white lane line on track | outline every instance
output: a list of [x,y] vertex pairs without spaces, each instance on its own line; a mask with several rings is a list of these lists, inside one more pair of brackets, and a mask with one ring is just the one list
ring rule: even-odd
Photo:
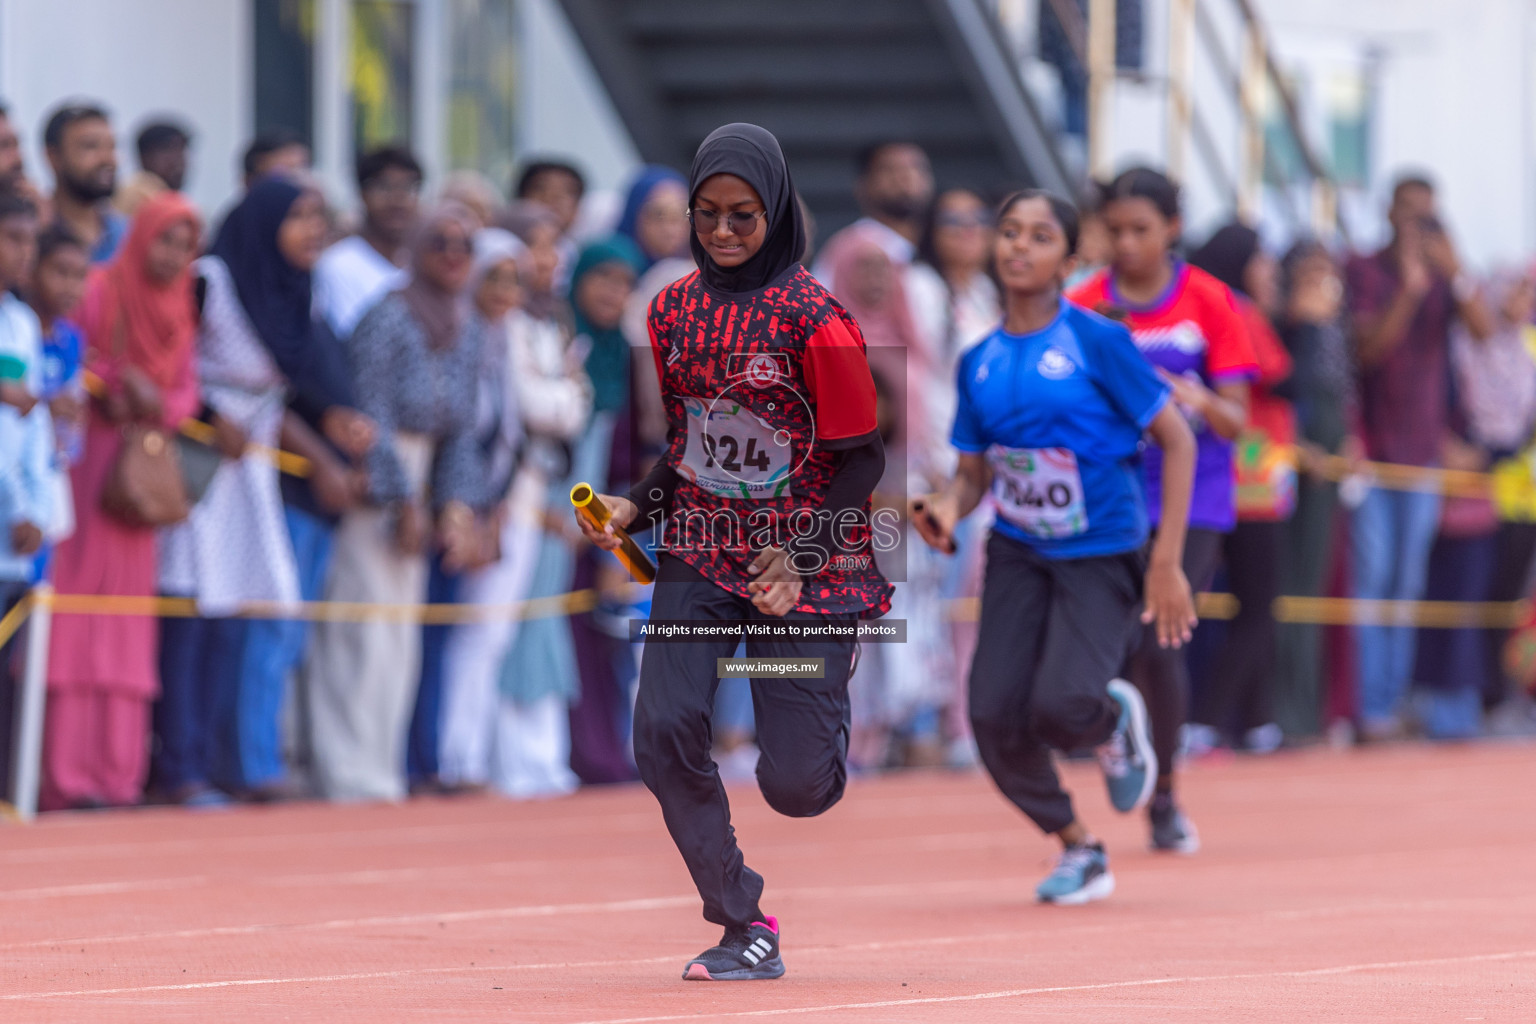
[[[0,951],[64,946],[273,933],[337,930],[366,927],[464,922],[558,916],[568,914],[640,912],[699,905],[697,895],[684,895],[614,901],[519,906],[466,911],[437,912],[293,923],[268,923],[104,936],[37,940],[0,945]],[[832,886],[775,890],[776,898],[822,898],[830,896],[881,897],[905,897],[915,893],[935,895],[998,891],[1000,883],[995,878],[920,884],[898,883],[862,886]]]
[[[1321,977],[1375,970],[1392,970],[1536,958],[1536,949],[1416,960],[1378,962],[1299,970],[1145,979],[1066,986],[1050,986],[959,995],[714,1013],[718,1017],[770,1016],[990,1000],[1059,993],[1229,981]],[[427,968],[283,978],[233,979],[209,982],[9,994],[0,995],[0,1001],[26,1001],[297,984],[317,984],[437,975],[640,966],[684,960],[686,953],[637,959]],[[804,948],[800,954],[848,953],[1016,939],[1019,933],[996,933]],[[587,1021],[579,1024],[639,1024],[699,1018],[697,1013]]]
[[[1285,978],[1299,979],[1383,970],[1395,970],[1536,958],[1536,949],[1452,957],[1354,964],[1302,970],[1155,978],[1078,985],[1038,987],[956,995],[741,1011],[718,1011],[710,1014],[715,1018],[786,1016],[841,1011],[984,1001],[1064,993],[1234,981],[1267,980]],[[637,1017],[583,1021],[578,1024],[655,1024],[661,1022],[699,1019],[698,1013],[689,1014]]]
[[[660,814],[635,812],[629,814],[537,820],[508,816],[494,820],[423,825],[388,826],[376,829],[347,829],[338,831],[217,835],[195,838],[113,842],[87,841],[80,844],[30,847],[0,851],[0,864],[51,862],[64,859],[116,859],[188,852],[203,856],[226,846],[240,850],[263,849],[277,851],[297,847],[305,851],[429,843],[483,839],[489,842],[520,838],[535,827],[541,836],[575,834],[591,837],[593,824],[608,839],[617,831],[647,831],[660,827]],[[229,821],[246,821],[238,810],[229,812]],[[160,822],[171,826],[175,819],[165,818]]]
[[[606,861],[633,863],[637,855],[628,853],[583,857],[541,857],[522,860],[485,861],[466,865],[444,865],[295,874],[253,878],[198,875],[8,890],[0,890],[0,901],[126,893],[201,886],[286,887],[386,884],[458,877],[467,872],[500,875],[552,866],[568,867],[575,859],[589,865]],[[764,855],[796,849],[808,856],[822,850],[847,848],[853,843],[887,845],[899,842],[908,851],[932,852],[956,849],[973,850],[985,844],[1003,844],[1018,841],[1017,829],[969,833],[951,833],[914,837],[886,837],[831,844],[821,840],[756,843]],[[650,854],[671,862],[676,854],[669,848],[659,847]]]
[[79,896],[117,895],[132,893],[177,890],[209,884],[212,880],[209,876],[191,876],[177,878],[88,883],[7,891],[0,891],[0,902],[22,901]]
[[[42,939],[0,944],[0,951],[155,941],[227,937],[258,934],[340,930],[371,927],[483,921],[559,916],[565,914],[641,912],[695,906],[698,898],[692,894],[615,901],[533,905],[465,911],[424,912],[416,914],[289,923],[263,923],[110,935]],[[1463,897],[1444,899],[1408,901],[1371,901],[1299,909],[1254,911],[1163,919],[1164,926],[1203,925],[1215,920],[1254,918],[1281,921],[1337,916],[1354,913],[1425,913],[1491,903],[1508,910],[1520,900],[1507,897]],[[961,895],[967,893],[1006,893],[1013,879],[974,879],[921,883],[895,883],[875,885],[776,889],[775,898],[791,899],[835,896],[856,897]],[[1076,933],[1124,928],[1123,922],[1070,926],[1064,930]]]
[[[616,966],[639,966],[669,962],[684,963],[689,954],[681,953],[670,955],[634,959],[579,962],[558,962],[409,969],[391,971],[295,978],[241,979],[172,985],[0,995],[0,1001],[122,994],[158,991],[176,991],[245,986],[360,980],[440,974],[552,970],[574,968],[612,968]],[[966,943],[1018,940],[1019,932],[997,933],[893,940],[846,945],[801,947],[796,952],[801,955],[893,950],[903,948],[945,946]]]
[[[499,876],[554,866],[564,868],[577,861],[590,868],[605,862],[634,863],[637,853],[576,857],[486,861],[465,865],[441,865],[308,873],[259,877],[194,875],[0,891],[0,902],[61,897],[84,897],[199,887],[272,888],[328,887],[347,885],[395,884],[461,877],[464,873]],[[765,857],[793,853],[800,859],[814,858],[817,854],[843,852],[854,847],[899,845],[904,852],[934,853],[955,850],[971,851],[993,845],[1018,845],[1020,835],[1017,829],[964,833],[941,833],[912,837],[893,836],[837,841],[814,839],[755,843],[753,848]],[[1237,864],[1214,858],[1207,861],[1208,872],[1241,871],[1278,864],[1323,864],[1344,865],[1363,860],[1379,866],[1385,859],[1428,855],[1455,856],[1485,852],[1499,846],[1518,846],[1523,850],[1529,843],[1522,841],[1511,843],[1481,843],[1476,845],[1277,857]],[[1166,858],[1161,862],[1141,861],[1136,870],[1143,873],[1175,870]],[[676,857],[670,846],[644,854],[671,861]]]
[[[285,978],[237,979],[198,983],[12,994],[0,995],[0,1001],[18,1001],[216,989],[241,987],[344,982],[458,973],[469,974],[552,969],[613,967],[615,960],[602,961],[426,968]],[[639,965],[685,960],[686,954],[674,956],[655,957],[622,962]]]

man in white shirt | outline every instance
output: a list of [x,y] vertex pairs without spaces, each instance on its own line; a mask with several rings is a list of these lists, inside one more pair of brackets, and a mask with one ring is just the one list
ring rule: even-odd
[[418,217],[423,174],[415,155],[400,147],[386,147],[364,154],[358,161],[357,178],[364,209],[364,222],[358,233],[331,246],[321,257],[314,271],[316,309],[341,339],[349,336],[362,317],[386,294],[403,286],[407,279],[405,242]]

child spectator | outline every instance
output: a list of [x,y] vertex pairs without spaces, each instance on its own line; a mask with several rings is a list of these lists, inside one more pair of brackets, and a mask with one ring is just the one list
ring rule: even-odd
[[0,193],[0,358],[8,358],[4,375],[0,379],[0,402],[27,416],[36,404],[40,381],[40,331],[38,320],[12,291],[22,284],[34,258],[37,238],[37,211],[31,201],[13,193]]
[[[52,430],[47,407],[36,400],[40,352],[38,319],[10,290],[20,285],[33,259],[37,228],[37,214],[31,202],[12,193],[0,195],[0,616],[10,611],[25,595],[32,582],[33,560],[53,519],[54,493],[51,480]],[[0,734],[11,737],[11,687],[9,683],[12,643],[0,647],[0,679],[7,684],[0,688]],[[9,765],[9,755],[0,760]],[[9,754],[3,742],[0,749]]]
[[[26,414],[8,404],[0,404],[0,528],[0,607],[8,613],[29,589],[33,576],[33,560],[54,520],[55,496],[52,468],[53,441],[51,420],[46,406],[38,403]],[[9,383],[24,381],[34,368],[20,357],[9,352],[0,356],[0,380]],[[5,672],[9,644],[0,655],[0,673]]]
[[[53,424],[55,447],[51,458],[56,518],[48,541],[61,540],[72,532],[73,512],[68,471],[84,452],[86,400],[82,377],[82,344],[78,328],[69,318],[81,302],[90,265],[89,254],[82,241],[63,225],[52,225],[38,235],[36,264],[26,296],[41,329],[41,351],[39,399],[47,404]],[[46,546],[37,561],[36,578],[45,577],[49,551]]]

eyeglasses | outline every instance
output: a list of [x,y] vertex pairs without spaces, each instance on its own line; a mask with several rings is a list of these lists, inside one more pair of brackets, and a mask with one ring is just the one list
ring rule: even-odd
[[680,204],[653,204],[644,205],[641,209],[639,215],[640,219],[658,223],[677,220],[680,211],[686,218],[689,212]]
[[375,193],[390,198],[406,198],[418,196],[422,189],[422,184],[419,180],[406,182],[398,181],[389,182],[380,180],[373,180],[363,186],[363,191]]
[[[728,214],[725,219],[732,234],[744,238],[756,233],[758,219],[766,219],[766,211],[745,212],[739,211]],[[695,209],[688,211],[688,219],[694,231],[699,234],[711,234],[717,230],[721,217],[718,211]]]
[[427,241],[426,250],[435,254],[472,255],[473,251],[472,243],[465,239],[449,238],[440,234],[430,237]]
[[936,223],[937,227],[954,228],[968,228],[989,226],[991,218],[985,211],[978,211],[970,214],[954,213],[945,213],[937,216]]

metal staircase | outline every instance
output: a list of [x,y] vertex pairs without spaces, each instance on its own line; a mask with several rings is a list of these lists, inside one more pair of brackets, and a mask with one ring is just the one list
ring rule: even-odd
[[985,0],[560,0],[644,160],[686,169],[698,144],[714,127],[734,121],[755,121],[777,134],[822,238],[857,217],[851,190],[856,152],[870,143],[891,138],[918,143],[929,152],[938,182],[993,191],[1033,184],[1071,195],[1075,190],[1055,140],[1019,77],[1018,67]]

